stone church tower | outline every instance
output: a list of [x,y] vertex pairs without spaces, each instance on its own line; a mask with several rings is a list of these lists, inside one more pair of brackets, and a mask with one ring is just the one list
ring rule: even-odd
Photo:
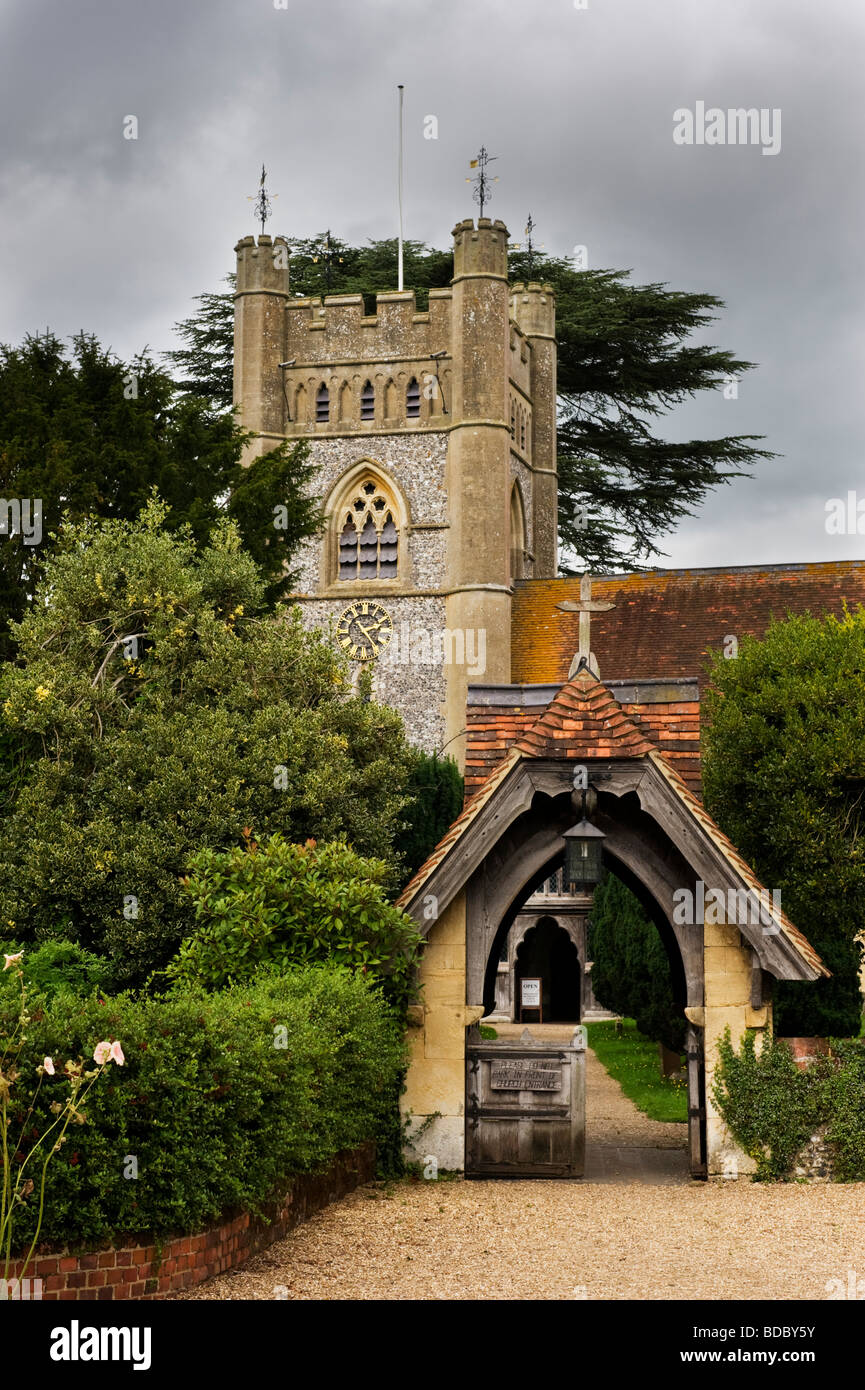
[[358,668],[359,659],[373,661],[375,698],[400,710],[411,741],[430,751],[444,748],[462,760],[468,683],[508,684],[511,679],[511,607],[515,579],[555,577],[557,565],[556,395],[555,305],[550,285],[507,283],[507,229],[501,221],[461,221],[454,230],[454,275],[450,288],[430,290],[428,311],[417,312],[414,290],[377,294],[375,315],[365,315],[362,295],[292,298],[288,249],[280,239],[244,237],[237,245],[234,393],[241,425],[255,432],[250,458],[284,440],[307,439],[317,469],[315,486],[325,503],[326,529],[302,552],[297,599],[309,624],[329,628]]

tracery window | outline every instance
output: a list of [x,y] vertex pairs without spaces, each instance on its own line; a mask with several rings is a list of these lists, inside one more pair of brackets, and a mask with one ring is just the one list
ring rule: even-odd
[[344,580],[373,580],[379,578],[395,578],[397,574],[398,548],[398,530],[394,519],[395,509],[386,492],[377,481],[369,478],[362,483],[349,507],[340,514],[342,523],[339,541],[339,579]]

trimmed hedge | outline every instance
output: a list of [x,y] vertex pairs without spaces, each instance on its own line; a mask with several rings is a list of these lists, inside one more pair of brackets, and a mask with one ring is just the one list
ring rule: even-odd
[[[91,1057],[98,1039],[119,1038],[127,1063],[111,1068],[96,1083],[86,1103],[86,1124],[70,1126],[66,1143],[49,1164],[44,1219],[39,1241],[91,1245],[140,1232],[191,1233],[238,1207],[258,1215],[293,1175],[322,1167],[340,1151],[370,1139],[392,1142],[394,1103],[405,1062],[404,1041],[395,1015],[372,984],[342,966],[309,966],[280,976],[268,975],[213,995],[189,987],[159,999],[79,997],[67,992],[45,1001],[29,998],[30,1017],[20,1079],[11,1092],[18,1105],[9,1133],[17,1138],[38,1068],[46,1053],[54,1058],[58,1075],[45,1078],[17,1160],[21,1160],[50,1121],[50,1102],[66,1095],[61,1068],[66,1058]],[[32,1198],[16,1217],[15,1246],[22,1250],[36,1223]],[[3,1032],[18,1013],[18,995],[5,987],[0,992]],[[138,1178],[125,1177],[132,1155],[137,1160]]]
[[757,1163],[757,1180],[784,1180],[791,1175],[796,1158],[816,1128],[825,1126],[825,1139],[831,1151],[834,1176],[841,1181],[865,1181],[865,1043],[859,1039],[831,1040],[831,1056],[818,1058],[803,1072],[796,1067],[790,1046],[783,1038],[767,1039],[760,1053],[756,1053],[754,1032],[747,1032],[738,1053],[733,1049],[728,1028],[719,1045],[719,1065],[713,1089],[713,1098],[736,1141]]

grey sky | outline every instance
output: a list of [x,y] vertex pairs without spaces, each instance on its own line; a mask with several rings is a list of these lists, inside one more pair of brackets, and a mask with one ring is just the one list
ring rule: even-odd
[[[491,215],[502,217],[518,239],[530,209],[546,250],[564,255],[585,244],[590,265],[631,268],[635,279],[718,294],[728,306],[709,339],[760,365],[741,382],[737,401],[715,393],[676,412],[665,428],[676,437],[755,432],[783,457],[760,466],[757,478],[721,489],[665,545],[670,565],[722,565],[865,556],[865,537],[826,534],[825,501],[853,489],[863,498],[863,202],[861,74],[865,67],[865,7],[853,0],[589,0],[585,10],[566,0],[379,0],[238,0],[0,0],[0,196],[6,251],[0,277],[0,340],[11,342],[48,325],[63,336],[85,327],[122,354],[172,346],[172,324],[232,267],[234,241],[254,229],[250,202],[263,159],[277,200],[270,230],[305,236],[329,226],[348,241],[394,234],[396,83],[406,86],[406,235],[443,247],[456,220],[473,212],[466,163],[482,141],[499,159]],[[781,152],[764,157],[759,146],[674,144],[673,111],[701,101],[708,107],[781,108]],[[423,117],[438,116],[439,139],[423,139]],[[123,139],[123,118],[138,117],[139,139]]]

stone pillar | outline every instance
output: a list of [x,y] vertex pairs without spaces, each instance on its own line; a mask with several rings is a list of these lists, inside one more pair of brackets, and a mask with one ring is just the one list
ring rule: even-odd
[[531,546],[534,556],[533,578],[548,578],[557,576],[557,547],[558,533],[557,510],[557,446],[556,423],[557,358],[555,334],[555,302],[553,286],[531,281],[527,286],[517,282],[511,289],[511,316],[525,334],[531,349],[530,393],[532,400],[532,423],[531,456],[533,471],[533,531]]
[[[448,455],[448,581],[447,622],[449,630],[484,632],[486,671],[471,678],[493,684],[510,682],[510,613],[511,607],[509,533],[510,483],[510,435],[508,409],[509,297],[507,278],[507,229],[502,222],[481,217],[476,227],[470,218],[455,227],[452,326],[453,371],[450,406],[452,418]],[[445,732],[452,752],[463,764],[465,739],[455,737],[464,728],[468,679],[467,664],[449,666]]]
[[[410,1062],[401,1107],[404,1116],[411,1116],[407,1155],[420,1161],[427,1155],[434,1155],[440,1169],[463,1170],[465,1150],[465,1044],[467,1027],[481,1018],[483,1006],[466,1006],[466,918],[465,891],[461,891],[430,929],[420,966],[423,1003],[411,1007],[409,1018]],[[436,1112],[440,1112],[414,1145],[411,1134]]]
[[274,447],[284,435],[285,411],[282,377],[278,364],[284,359],[285,335],[285,305],[289,297],[289,265],[287,244],[279,237],[274,243],[268,234],[256,239],[251,236],[243,237],[236,245],[237,262],[235,300],[234,403],[239,407],[237,418],[242,427],[263,436],[249,442],[244,453],[244,463]]
[[[736,1144],[712,1100],[712,1086],[718,1063],[718,1044],[729,1025],[732,1044],[738,1048],[747,1028],[757,1028],[765,1038],[771,1030],[771,1004],[765,1003],[756,1008],[751,1005],[752,948],[742,937],[737,925],[706,923],[704,927],[704,955],[705,1003],[702,1009],[687,1009],[686,1014],[692,1022],[703,1022],[706,1102],[706,1150],[708,1175],[730,1177],[752,1173],[757,1165]],[[758,1036],[758,1051],[762,1041]]]

